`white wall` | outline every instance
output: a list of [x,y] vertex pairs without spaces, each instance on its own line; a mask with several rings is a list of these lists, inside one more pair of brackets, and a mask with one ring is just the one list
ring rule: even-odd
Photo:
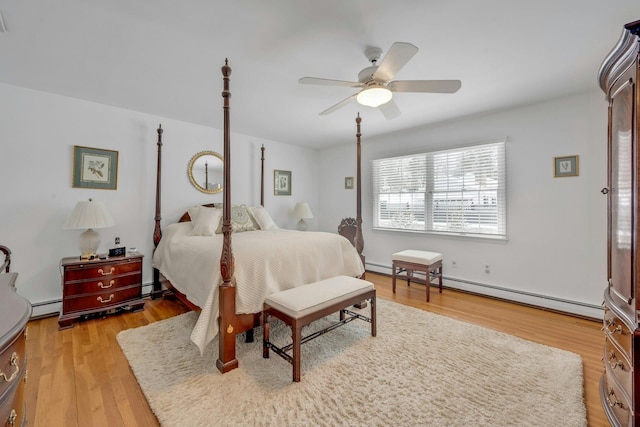
[[[599,191],[606,186],[607,130],[607,106],[601,93],[593,92],[481,115],[375,138],[367,137],[367,121],[384,119],[378,114],[362,114],[362,175],[364,252],[368,269],[390,273],[390,255],[399,250],[411,248],[441,252],[445,256],[444,271],[447,285],[591,316],[599,318],[603,292],[606,285],[606,198]],[[497,139],[507,136],[507,198],[508,242],[498,243],[472,239],[446,237],[423,234],[372,230],[371,175],[371,160],[375,159]],[[347,147],[333,147],[320,152],[320,174],[329,178],[326,187],[319,187],[319,229],[334,232],[342,217],[355,216],[355,190],[344,190],[344,176],[355,176],[355,136],[353,144]],[[579,154],[579,177],[553,178],[553,157]],[[485,273],[485,265],[490,265],[490,273]]]
[[[145,255],[143,280],[146,285],[152,281],[151,257],[153,247],[152,238],[154,222],[157,149],[157,127],[160,122],[164,129],[163,140],[162,225],[173,222],[191,205],[222,200],[222,194],[208,195],[194,189],[187,176],[187,166],[191,157],[199,151],[212,150],[222,153],[222,134],[219,130],[0,83],[0,181],[4,185],[0,205],[0,243],[12,249],[12,271],[19,272],[18,291],[36,305],[33,313],[40,314],[37,306],[41,303],[61,300],[59,262],[62,257],[79,254],[78,243],[81,230],[64,230],[63,226],[77,201],[92,198],[105,202],[116,223],[115,227],[99,230],[102,237],[100,253],[114,246],[114,237],[121,237],[121,245],[137,247]],[[308,201],[314,211],[318,210],[316,192],[317,165],[313,159],[315,151],[290,145],[232,133],[232,203],[258,204],[260,200],[260,145],[265,144],[265,204],[280,227],[295,228],[296,219],[290,214],[296,201]],[[72,188],[73,145],[87,146],[119,151],[117,191]],[[273,196],[273,169],[292,170],[292,196]],[[212,127],[222,123],[222,108],[212,108]],[[309,229],[316,229],[316,220],[311,220]],[[234,106],[232,101],[230,114],[233,119]],[[51,311],[48,304],[43,312]]]
[[[444,254],[447,285],[598,317],[606,276],[606,200],[599,190],[606,185],[606,105],[600,92],[593,92],[375,138],[367,137],[367,121],[383,119],[377,114],[362,113],[364,251],[369,269],[389,272],[391,252],[407,248],[438,250]],[[113,247],[113,237],[120,236],[124,246],[135,246],[145,254],[144,283],[150,284],[153,222],[155,202],[156,130],[159,123],[164,127],[162,225],[175,221],[189,205],[221,200],[221,195],[206,195],[192,188],[185,171],[192,154],[209,149],[222,152],[222,138],[219,130],[8,85],[0,84],[0,178],[4,188],[0,206],[0,242],[13,249],[13,271],[19,272],[18,291],[35,304],[61,299],[59,263],[61,257],[76,255],[80,231],[61,229],[76,202],[90,197],[106,202],[117,225],[100,231],[104,239],[99,251]],[[370,165],[371,159],[494,139],[507,136],[508,242],[502,244],[417,234],[371,230]],[[280,227],[295,228],[296,219],[290,213],[297,201],[308,201],[314,213],[309,228],[335,232],[342,217],[355,216],[355,190],[344,190],[344,176],[355,176],[355,144],[317,151],[244,135],[232,134],[233,203],[259,203],[259,145],[266,145],[265,178],[265,204]],[[74,144],[119,151],[118,191],[79,189],[71,187]],[[580,155],[580,177],[553,179],[553,156]],[[293,196],[274,196],[272,186],[273,169],[292,170]],[[212,127],[222,122],[221,108],[212,108]],[[491,274],[484,273],[484,264],[490,264]]]

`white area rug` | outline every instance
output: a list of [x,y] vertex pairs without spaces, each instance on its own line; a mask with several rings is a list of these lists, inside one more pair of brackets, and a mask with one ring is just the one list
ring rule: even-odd
[[[256,342],[238,344],[239,368],[223,375],[216,370],[217,340],[211,343],[203,358],[188,337],[197,317],[193,312],[138,328],[120,332],[117,338],[150,405],[162,426],[360,426],[586,426],[586,411],[583,399],[582,361],[579,355],[534,343],[484,328],[378,298],[378,337],[370,337],[370,324],[356,320],[303,345],[302,382],[291,383],[292,366],[272,352],[270,359],[262,359],[261,328],[256,333]],[[290,330],[277,320],[272,325],[272,338],[289,339]]]

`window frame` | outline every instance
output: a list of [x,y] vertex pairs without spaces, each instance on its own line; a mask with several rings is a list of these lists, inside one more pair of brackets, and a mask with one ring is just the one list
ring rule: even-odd
[[[507,236],[506,157],[507,139],[500,139],[450,148],[433,150],[411,154],[371,160],[372,186],[372,226],[373,230],[393,231],[506,241]],[[466,188],[464,184],[459,184],[461,191],[449,190],[453,174],[449,170],[453,164],[466,173],[458,172],[463,181],[467,174],[475,178],[478,174],[491,177],[482,181],[485,186],[478,184],[476,188]],[[450,224],[452,202],[444,202],[445,207],[438,212],[435,203],[439,194],[460,193],[457,205],[454,198],[446,198],[442,200],[453,200],[461,216],[461,226],[457,229]],[[403,188],[397,191],[381,191],[382,179],[386,188],[405,184],[407,174],[424,173],[424,187],[416,191],[407,191]],[[486,162],[476,162],[471,166],[459,166],[465,163],[465,156],[474,156],[487,155],[487,149],[496,150],[488,161],[496,165],[487,166]],[[445,165],[446,173],[439,175],[439,182],[442,188],[436,188],[436,173],[433,161],[439,156],[451,154],[455,160],[440,161],[439,165]],[[448,217],[444,225],[435,226],[434,220],[436,215]],[[424,167],[411,167],[410,163],[419,157],[424,160]],[[396,208],[386,208],[387,218],[383,220],[385,201],[387,207],[395,204]],[[395,213],[398,222],[395,227],[390,218]],[[417,175],[411,181],[420,182],[422,177]],[[424,200],[421,204],[419,194]],[[475,222],[468,220],[475,217]],[[385,174],[381,168],[387,169]],[[406,205],[406,210],[400,207]]]

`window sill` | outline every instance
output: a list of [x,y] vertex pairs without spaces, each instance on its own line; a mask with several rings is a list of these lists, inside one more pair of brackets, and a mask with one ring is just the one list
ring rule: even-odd
[[495,243],[503,244],[508,242],[508,238],[506,236],[484,235],[480,234],[468,233],[440,232],[419,230],[373,227],[373,231],[391,232],[404,233],[428,235],[439,238],[447,238],[465,240],[470,240]]

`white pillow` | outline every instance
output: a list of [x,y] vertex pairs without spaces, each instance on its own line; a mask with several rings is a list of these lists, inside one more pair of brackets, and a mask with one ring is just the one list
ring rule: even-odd
[[214,235],[222,214],[222,210],[217,208],[208,208],[202,207],[193,211],[193,215],[191,209],[188,210],[192,220],[193,228],[189,235],[194,236],[212,236]]
[[257,206],[250,209],[252,216],[259,226],[261,230],[269,230],[278,229],[278,226],[274,222],[267,210],[262,206]]

